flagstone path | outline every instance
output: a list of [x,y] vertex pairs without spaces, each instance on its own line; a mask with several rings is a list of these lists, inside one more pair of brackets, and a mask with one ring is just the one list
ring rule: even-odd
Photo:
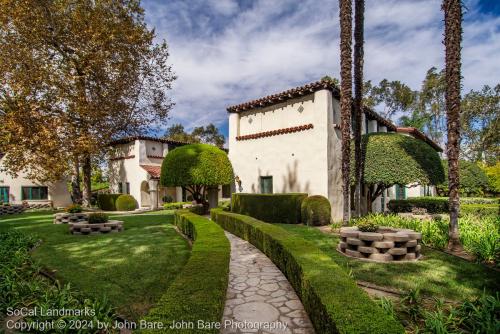
[[[255,247],[246,241],[226,232],[227,237],[231,244],[231,253],[229,282],[222,324],[221,334],[235,333],[239,334],[248,333],[266,334],[270,333],[303,334],[313,334],[314,330],[300,300],[282,272],[274,265],[268,257]],[[260,323],[260,328],[255,328],[255,323]]]

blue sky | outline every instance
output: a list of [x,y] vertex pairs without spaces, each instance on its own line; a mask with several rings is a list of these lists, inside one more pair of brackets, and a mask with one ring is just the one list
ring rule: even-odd
[[[176,104],[171,113],[170,124],[182,122],[188,129],[213,122],[227,135],[227,118],[226,107],[317,80],[326,74],[339,77],[339,41],[338,0],[167,0],[143,0],[148,26],[156,28],[157,39],[166,39],[170,46],[171,62],[178,77],[170,94]],[[427,70],[432,66],[443,67],[444,49],[442,42],[443,18],[439,0],[366,0],[365,23],[365,79],[378,82],[384,78],[403,81],[415,89],[419,88]],[[478,89],[485,84],[494,85],[500,82],[500,0],[464,0],[467,10],[464,16],[463,65],[463,90]]]

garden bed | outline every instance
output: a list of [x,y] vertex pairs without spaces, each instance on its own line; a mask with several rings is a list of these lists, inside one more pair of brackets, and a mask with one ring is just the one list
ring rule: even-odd
[[88,220],[88,213],[81,213],[83,212],[77,213],[70,213],[64,212],[62,213],[58,213],[54,214],[54,219],[53,223],[56,224],[61,224],[76,223],[83,222]]

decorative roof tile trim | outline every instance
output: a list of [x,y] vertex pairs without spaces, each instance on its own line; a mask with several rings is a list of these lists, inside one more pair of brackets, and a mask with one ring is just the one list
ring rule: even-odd
[[160,178],[161,172],[161,166],[144,165],[140,165],[152,178],[156,179]]
[[270,95],[257,99],[240,104],[231,106],[226,109],[230,113],[236,113],[257,108],[261,108],[267,106],[272,105],[283,102],[295,98],[304,96],[315,92],[323,89],[327,89],[331,91],[335,94],[339,96],[339,89],[332,81],[328,80],[321,80],[315,82],[281,92],[276,94]]
[[307,130],[313,128],[313,124],[307,124],[305,125],[304,125],[293,127],[286,128],[275,130],[246,135],[236,137],[236,140],[240,141],[241,140],[247,140],[273,136],[278,135],[293,133]]
[[[228,107],[227,110],[230,113],[238,113],[244,111],[260,108],[273,105],[284,102],[291,99],[307,95],[323,89],[326,89],[332,92],[333,96],[339,98],[340,94],[339,88],[330,80],[321,80],[316,82],[315,82],[281,92],[276,94],[270,95],[257,99],[240,104]],[[378,121],[392,131],[396,131],[397,127],[393,123],[379,115],[372,109],[365,107],[363,111],[369,117]]]
[[135,158],[135,155],[128,155],[130,156],[125,156],[110,158],[111,161],[120,160],[131,159]]
[[147,155],[147,158],[161,159],[165,158],[163,156],[149,155]]
[[137,140],[146,140],[158,142],[162,143],[175,144],[180,145],[191,144],[188,142],[182,142],[180,141],[163,138],[159,138],[147,136],[132,136],[128,137],[125,137],[115,140],[112,141],[107,144],[107,146],[111,146],[130,143],[131,142]]
[[416,128],[412,127],[398,127],[397,130],[398,133],[407,133],[413,136],[414,137],[419,139],[425,142],[439,152],[443,152],[443,149],[435,142],[426,135],[420,131]]

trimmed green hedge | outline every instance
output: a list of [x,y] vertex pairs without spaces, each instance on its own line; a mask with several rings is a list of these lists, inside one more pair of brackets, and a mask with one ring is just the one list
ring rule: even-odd
[[286,276],[300,298],[314,326],[317,333],[383,333],[387,334],[404,332],[403,328],[400,323],[385,313],[382,308],[376,305],[364,291],[359,288],[343,269],[315,245],[282,229],[281,227],[263,222],[248,216],[226,212],[220,209],[213,209],[211,213],[212,219],[228,231],[248,241],[265,253],[279,268]]
[[[194,241],[191,256],[187,263],[155,307],[150,310],[144,320],[162,322],[166,328],[162,329],[161,333],[219,333],[218,329],[209,330],[196,328],[197,321],[201,320],[209,322],[220,322],[222,318],[226,297],[229,270],[230,246],[222,228],[208,219],[185,210],[177,210],[175,214],[175,225],[188,237]],[[195,329],[168,329],[173,320],[178,322],[183,321],[195,323]],[[158,329],[145,332],[158,333]]]
[[117,199],[123,194],[98,194],[97,199],[97,204],[99,208],[105,211],[116,211],[116,203]]
[[133,196],[126,194],[124,194],[119,196],[116,200],[115,205],[117,210],[120,211],[132,211],[136,209],[138,205],[138,204],[136,200]]
[[302,201],[309,196],[305,193],[264,194],[258,194],[238,193],[232,195],[232,212],[250,216],[269,223],[276,223],[297,224],[301,222],[301,207]]
[[[412,209],[417,208],[425,208],[427,212],[432,214],[449,213],[449,203],[447,197],[420,197],[416,198],[411,198],[404,200],[389,200],[388,207],[391,212],[400,213],[412,212]],[[500,213],[500,204],[467,204],[478,200],[476,199],[470,201],[466,198],[463,199],[461,199],[460,212],[462,214],[470,213],[483,216],[498,216]]]
[[312,226],[321,226],[330,224],[331,220],[331,206],[329,201],[326,197],[319,195],[314,195],[307,198],[303,200],[301,207],[301,219],[302,223]]

